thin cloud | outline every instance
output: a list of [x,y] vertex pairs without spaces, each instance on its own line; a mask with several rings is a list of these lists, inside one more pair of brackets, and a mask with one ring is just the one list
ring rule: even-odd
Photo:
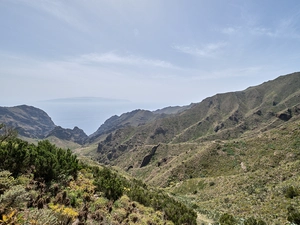
[[211,43],[201,47],[202,48],[199,48],[195,46],[186,46],[174,45],[173,48],[174,49],[178,51],[183,53],[188,54],[195,56],[206,57],[213,57],[217,55],[227,44],[224,42],[218,42],[216,43]]
[[292,39],[296,38],[296,39],[300,38],[300,34],[298,32],[295,28],[294,24],[295,22],[294,20],[290,18],[290,19],[281,20],[277,27],[274,28],[274,29],[262,27],[255,27],[250,29],[250,33],[257,35],[263,35],[276,38],[292,38]]
[[86,30],[86,26],[84,26],[82,22],[79,18],[78,13],[75,12],[74,8],[70,8],[70,4],[66,4],[62,1],[54,0],[42,0],[44,1],[36,0],[13,0],[18,3],[22,3],[28,6],[47,13],[48,14],[53,17],[70,25],[71,26],[76,28],[80,30]]
[[232,27],[227,27],[222,29],[221,28],[221,33],[228,34],[230,35],[235,33],[238,32],[238,28]]
[[81,55],[76,61],[83,63],[89,63],[110,64],[119,64],[123,65],[142,66],[140,65],[145,66],[158,67],[170,69],[177,69],[177,67],[172,64],[172,63],[161,60],[152,59],[148,59],[133,55],[119,55],[115,53],[111,52],[107,52],[109,53],[97,54],[99,53],[93,53]]
[[219,70],[211,71],[198,71],[197,75],[192,76],[190,79],[195,80],[204,80],[219,79],[224,78],[243,77],[252,76],[252,74],[256,74],[264,70],[264,66],[251,66],[249,67],[244,67],[228,69]]
[[298,25],[299,21],[300,13],[291,16],[287,18],[282,19],[273,27],[268,27],[258,24],[258,22],[252,22],[245,26],[236,26],[238,27],[231,26],[225,27],[221,29],[220,30],[221,33],[228,35],[245,35],[264,36],[274,38],[300,39],[300,35]]

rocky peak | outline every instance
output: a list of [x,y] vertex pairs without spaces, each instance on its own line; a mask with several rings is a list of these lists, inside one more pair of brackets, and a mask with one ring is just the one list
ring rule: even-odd
[[52,136],[54,136],[58,138],[63,140],[72,141],[79,144],[83,145],[86,141],[88,137],[83,130],[79,128],[76,126],[72,129],[66,128],[68,129],[63,128],[60,126],[56,126],[47,136],[47,137]]

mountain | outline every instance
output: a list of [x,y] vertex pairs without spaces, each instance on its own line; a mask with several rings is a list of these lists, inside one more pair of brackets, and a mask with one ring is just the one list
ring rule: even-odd
[[[65,209],[75,215],[68,220],[80,222],[84,221],[111,224],[133,223],[138,224],[197,224],[221,224],[297,224],[300,219],[299,197],[300,193],[300,73],[292,73],[242,91],[218,94],[188,106],[180,107],[169,107],[155,111],[137,110],[109,118],[94,134],[88,138],[80,128],[68,129],[57,127],[48,133],[48,140],[56,139],[55,136],[72,141],[80,140],[86,145],[76,147],[75,151],[85,163],[78,167],[78,160],[63,160],[66,156],[75,159],[69,149],[66,154],[47,141],[39,142],[36,148],[19,140],[10,140],[1,145],[2,167],[15,175],[21,176],[30,172],[28,163],[34,163],[31,178],[37,181],[25,181],[21,194],[36,183],[40,188],[32,186],[32,190],[40,190],[41,194],[35,193],[29,198],[24,196],[22,204],[40,209],[45,213],[47,209]],[[11,196],[11,188],[19,189],[9,182],[11,175],[4,170],[4,200]],[[53,179],[49,189],[39,183],[43,177],[49,179],[49,175],[56,179],[67,179],[62,182]],[[2,201],[0,208],[5,215],[2,220],[14,215],[9,209],[6,201]],[[79,173],[72,178],[63,174],[74,171],[67,167],[72,166]],[[31,209],[21,209],[22,214],[31,216]],[[108,166],[107,167],[91,161],[91,157]],[[40,218],[49,218],[48,214],[43,214]],[[32,154],[24,148],[39,154]],[[39,155],[39,160],[32,159]],[[107,168],[115,168],[114,172]]]
[[0,107],[0,123],[3,123],[9,126],[17,129],[18,133],[22,136],[33,138],[44,138],[51,130],[55,128],[55,125],[51,119],[47,114],[47,113],[40,109],[31,106],[23,105],[12,107]]
[[84,132],[83,130],[77,127],[75,127],[72,129],[66,129],[59,126],[57,126],[45,137],[49,137],[53,136],[58,138],[62,140],[71,141],[79,144],[82,145],[87,141],[88,137]]
[[300,173],[300,73],[292,73],[242,91],[219,94],[206,98],[202,102],[193,104],[186,110],[154,119],[146,123],[135,126],[128,124],[119,127],[115,124],[116,129],[111,129],[107,134],[103,133],[99,139],[97,148],[87,154],[102,163],[115,166],[121,169],[134,177],[168,192],[170,196],[194,209],[198,215],[198,224],[217,224],[217,221],[234,221],[220,224],[288,224],[298,222],[300,208],[299,203],[300,190],[299,185]]
[[42,139],[50,137],[55,137],[61,140],[69,141],[83,145],[88,138],[84,131],[75,126],[73,130],[71,129],[66,129],[59,126],[56,126],[47,113],[40,109],[32,106],[20,105],[21,106],[7,107],[0,107],[0,123],[2,123],[17,130],[19,135],[25,138]]
[[139,146],[144,146],[148,145],[155,146],[161,143],[168,144],[195,142],[199,143],[203,141],[219,139],[224,140],[231,138],[237,138],[248,132],[268,130],[281,124],[289,120],[294,116],[300,114],[300,72],[288,75],[279,77],[273,81],[269,81],[254,87],[250,87],[243,91],[233,92],[221,94],[206,98],[201,102],[196,104],[192,104],[190,108],[178,113],[166,115],[158,118],[153,117],[144,124],[130,114],[122,114],[127,116],[125,121],[131,121],[128,123],[124,123],[116,117],[111,118],[113,126],[106,130],[106,138],[99,142],[98,149],[98,160],[103,163],[116,164],[116,159],[123,154],[130,154],[136,150]]
[[154,114],[174,114],[182,112],[192,107],[193,104],[191,104],[187,106],[171,106],[160,109],[153,111]]
[[152,111],[139,109],[117,116],[118,115],[113,116],[107,120],[100,126],[96,132],[89,136],[89,140],[90,142],[94,142],[95,140],[103,135],[106,135],[118,129],[128,126],[137,127],[154,121],[160,118],[163,118],[171,114],[175,114],[179,112],[182,112],[191,107],[191,105],[189,106],[182,106],[168,107],[151,112]]

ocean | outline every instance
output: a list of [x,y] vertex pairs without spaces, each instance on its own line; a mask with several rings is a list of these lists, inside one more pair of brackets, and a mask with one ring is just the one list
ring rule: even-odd
[[88,135],[94,133],[106,120],[112,116],[117,115],[139,109],[156,110],[165,106],[154,104],[139,103],[125,102],[95,102],[91,101],[83,102],[84,101],[72,102],[54,101],[52,102],[42,101],[33,103],[32,106],[39,108],[46,112],[51,118],[56,125],[65,128],[70,128],[72,129],[76,126],[83,130]]

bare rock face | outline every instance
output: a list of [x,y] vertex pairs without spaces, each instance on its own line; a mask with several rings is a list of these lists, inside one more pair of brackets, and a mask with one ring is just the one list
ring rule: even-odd
[[285,121],[287,121],[292,118],[292,113],[290,109],[289,109],[284,112],[276,114],[276,118],[277,117],[282,120]]
[[74,142],[82,145],[83,144],[85,143],[88,138],[88,137],[84,132],[83,130],[77,127],[74,127],[74,129],[65,129],[59,126],[56,126],[47,136],[47,137],[52,136],[54,136],[60,139]]
[[159,146],[159,143],[158,145],[153,147],[150,153],[151,154],[146,155],[143,160],[140,167],[144,167],[148,165],[150,162],[152,158],[155,154],[156,151]]

